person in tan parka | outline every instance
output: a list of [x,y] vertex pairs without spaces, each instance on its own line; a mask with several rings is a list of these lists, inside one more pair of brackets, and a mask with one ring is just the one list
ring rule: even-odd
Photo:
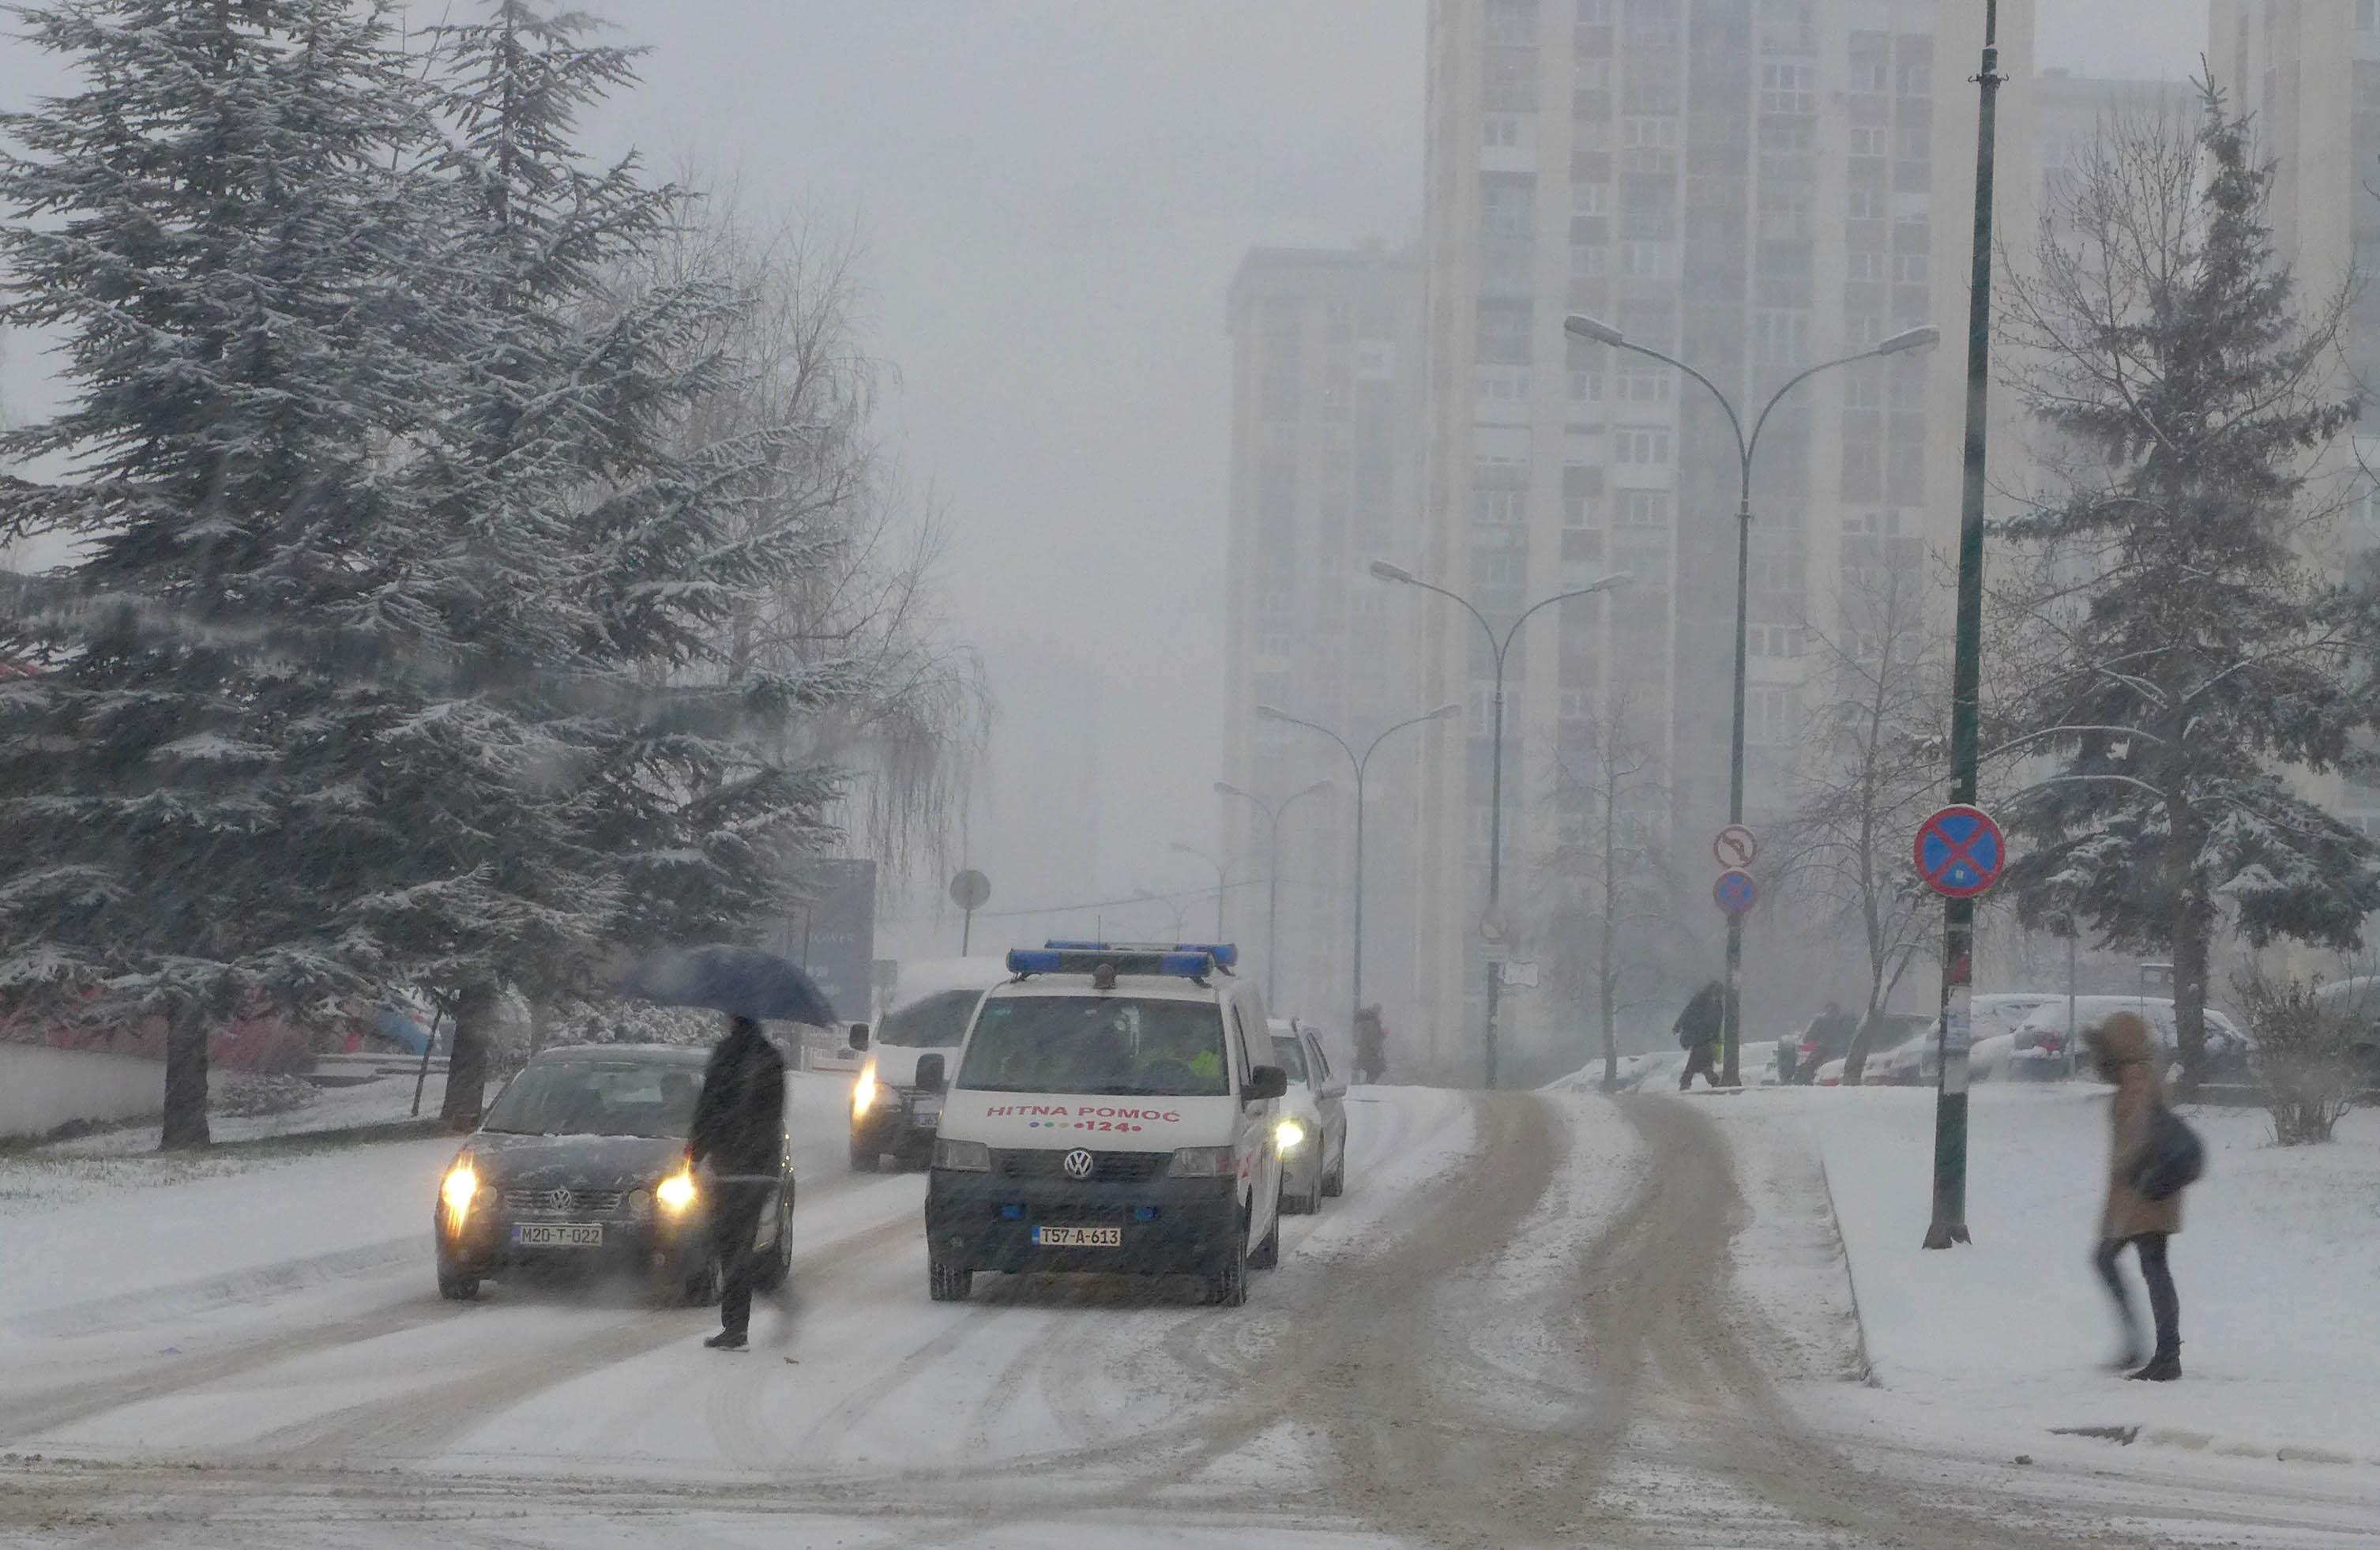
[[2102,1078],[2115,1085],[2109,1110],[2111,1144],[2109,1179],[2095,1265],[2118,1309],[2129,1347],[2120,1365],[2129,1368],[2142,1361],[2140,1326],[2116,1264],[2125,1244],[2133,1246],[2148,1294],[2155,1333],[2155,1349],[2130,1377],[2151,1381],[2171,1381],[2180,1377],[2178,1300],[2168,1262],[2167,1239],[2181,1227],[2181,1196],[2178,1193],[2163,1200],[2147,1199],[2131,1181],[2149,1146],[2153,1121],[2164,1100],[2156,1046],[2143,1019],[2131,1012],[2117,1012],[2088,1033],[2087,1040]]

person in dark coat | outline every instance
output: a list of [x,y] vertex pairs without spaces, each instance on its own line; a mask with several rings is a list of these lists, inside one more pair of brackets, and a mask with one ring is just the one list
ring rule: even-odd
[[1672,1029],[1690,1056],[1679,1085],[1680,1092],[1688,1091],[1695,1075],[1700,1073],[1710,1087],[1716,1088],[1721,1038],[1724,1031],[1725,987],[1715,979],[1697,990],[1679,1016]]
[[2156,1339],[2154,1351],[2131,1377],[2149,1381],[2173,1381],[2180,1375],[2178,1298],[2168,1261],[2168,1239],[2181,1227],[2181,1194],[2154,1201],[2143,1195],[2132,1180],[2150,1145],[2152,1125],[2164,1099],[2155,1045],[2142,1018],[2119,1011],[2084,1035],[2102,1077],[2116,1087],[2110,1105],[2110,1171],[2095,1266],[2117,1308],[2129,1348],[2119,1365],[2130,1367],[2142,1360],[2139,1323],[2118,1270],[2119,1256],[2127,1244],[2133,1247],[2148,1293]]
[[1385,1052],[1386,1031],[1378,1005],[1369,1005],[1360,1009],[1354,1019],[1353,1034],[1355,1050],[1355,1080],[1361,1084],[1376,1083],[1384,1076],[1386,1068]]
[[689,1133],[688,1166],[709,1166],[715,1181],[710,1186],[710,1226],[723,1269],[721,1332],[704,1342],[712,1349],[737,1350],[747,1347],[752,1295],[761,1267],[753,1248],[760,1215],[774,1198],[783,1143],[784,1062],[757,1021],[741,1016],[731,1019],[729,1032],[710,1054]]

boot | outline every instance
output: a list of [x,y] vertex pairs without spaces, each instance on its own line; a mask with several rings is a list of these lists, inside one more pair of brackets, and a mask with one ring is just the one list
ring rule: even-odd
[[2130,1374],[2131,1379],[2138,1381],[2165,1382],[2176,1381],[2182,1375],[2179,1357],[2179,1340],[2169,1343],[2161,1343],[2156,1352],[2145,1365]]
[[718,1334],[707,1338],[704,1342],[706,1348],[723,1350],[744,1350],[747,1345],[747,1337],[746,1332],[723,1330]]

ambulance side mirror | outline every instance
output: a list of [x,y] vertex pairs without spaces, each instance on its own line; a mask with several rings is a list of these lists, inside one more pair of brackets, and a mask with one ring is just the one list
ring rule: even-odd
[[919,1091],[940,1092],[947,1089],[946,1056],[940,1053],[927,1053],[919,1056],[916,1068],[915,1084]]
[[1244,1101],[1252,1103],[1278,1099],[1285,1095],[1288,1083],[1285,1068],[1273,1066],[1257,1066],[1252,1068],[1243,1092]]

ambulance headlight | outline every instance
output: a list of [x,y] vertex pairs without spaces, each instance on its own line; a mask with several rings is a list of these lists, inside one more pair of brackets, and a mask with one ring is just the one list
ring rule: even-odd
[[937,1139],[931,1166],[939,1170],[989,1172],[990,1167],[990,1149],[987,1143],[964,1140]]
[[1234,1176],[1237,1171],[1237,1154],[1234,1146],[1222,1146],[1177,1148],[1173,1153],[1169,1171],[1173,1178],[1215,1178]]

